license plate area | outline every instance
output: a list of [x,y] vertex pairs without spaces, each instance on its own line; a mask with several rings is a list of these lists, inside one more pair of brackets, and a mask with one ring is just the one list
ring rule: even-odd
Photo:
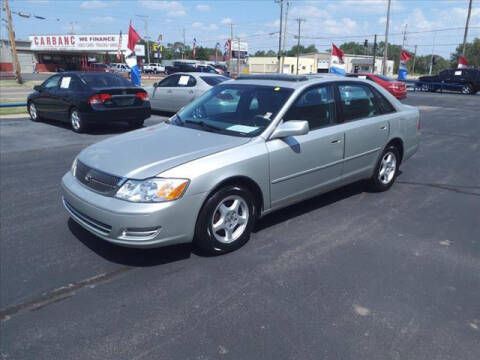
[[135,100],[135,96],[129,95],[115,95],[117,96],[112,96],[112,103],[118,106],[129,106],[134,104]]

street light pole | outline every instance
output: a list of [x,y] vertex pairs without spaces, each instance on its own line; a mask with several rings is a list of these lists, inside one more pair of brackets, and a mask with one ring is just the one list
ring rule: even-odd
[[473,0],[470,0],[469,2],[469,6],[468,10],[466,23],[464,35],[462,53],[462,57],[464,57],[465,56],[466,44],[468,32],[468,29],[470,20],[472,5]]
[[297,54],[296,71],[297,76],[299,72],[299,57],[300,47],[301,29],[301,22],[306,20],[298,17],[296,20],[298,23],[298,32],[297,39],[298,37],[297,46]]
[[388,0],[387,15],[386,23],[385,40],[384,51],[382,65],[382,74],[386,76],[386,68],[388,52],[388,42],[389,28],[390,16],[391,0]]
[[277,60],[278,61],[277,72],[280,73],[281,71],[281,60],[280,62],[281,57],[282,37],[282,31],[283,11],[283,0],[279,0],[280,4],[280,18],[279,37],[279,42]]
[[12,61],[14,64],[17,82],[20,84],[24,83],[23,82],[20,65],[18,60],[18,56],[16,48],[15,39],[15,34],[13,30],[11,15],[10,9],[9,7],[8,0],[4,0],[4,6],[7,17],[8,28],[10,44],[11,48],[12,56]]

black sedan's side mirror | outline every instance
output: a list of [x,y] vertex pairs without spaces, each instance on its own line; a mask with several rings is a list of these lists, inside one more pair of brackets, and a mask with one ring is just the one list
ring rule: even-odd
[[33,88],[34,90],[38,92],[42,92],[44,88],[40,85],[35,85]]

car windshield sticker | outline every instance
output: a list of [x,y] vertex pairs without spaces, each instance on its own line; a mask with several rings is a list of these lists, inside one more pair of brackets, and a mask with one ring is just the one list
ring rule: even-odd
[[71,82],[71,77],[63,77],[60,85],[60,88],[64,89],[68,89],[69,88],[70,80]]
[[266,112],[263,116],[264,118],[269,119],[270,119],[270,118],[272,114],[271,112]]
[[258,129],[258,127],[249,126],[241,125],[234,125],[227,128],[226,128],[227,130],[239,132],[244,133],[250,133]]
[[359,79],[366,79],[366,76],[358,76]]
[[189,80],[189,76],[187,75],[182,75],[179,79],[178,84],[181,85],[187,85]]
[[459,71],[455,71],[454,75],[456,76],[460,76],[462,73],[460,69]]

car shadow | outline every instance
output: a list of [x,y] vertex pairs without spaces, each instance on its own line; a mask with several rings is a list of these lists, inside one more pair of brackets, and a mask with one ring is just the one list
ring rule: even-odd
[[[116,123],[112,121],[111,123],[101,124],[93,124],[88,127],[84,133],[90,135],[99,135],[118,134],[127,132],[133,130],[127,123],[120,122]],[[70,123],[59,121],[47,119],[42,119],[41,122],[46,124],[72,131]]]

